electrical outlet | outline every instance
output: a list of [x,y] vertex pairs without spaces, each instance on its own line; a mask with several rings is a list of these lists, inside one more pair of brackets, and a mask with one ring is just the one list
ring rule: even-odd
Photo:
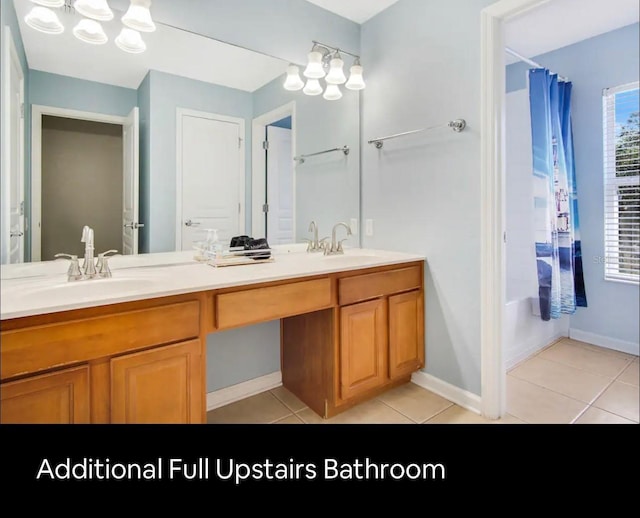
[[365,235],[371,238],[374,234],[373,224],[373,220],[368,218],[365,222]]
[[356,218],[351,218],[350,223],[350,227],[353,235],[358,235],[358,230],[359,232],[358,225],[358,219]]

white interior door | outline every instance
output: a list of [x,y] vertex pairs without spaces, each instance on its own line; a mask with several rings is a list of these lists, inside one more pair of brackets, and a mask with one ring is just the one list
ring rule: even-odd
[[4,217],[8,216],[9,229],[6,237],[6,227],[4,227],[3,246],[8,252],[6,259],[9,263],[24,263],[25,224],[24,207],[24,124],[23,120],[24,84],[24,77],[21,65],[16,52],[10,31],[6,30],[4,35],[5,39],[3,60],[6,64],[5,76],[6,96],[5,105],[7,110],[5,124],[5,140],[4,147],[7,154],[4,158],[3,169],[8,172],[5,184],[9,195],[4,197],[5,211]]
[[241,234],[244,228],[244,221],[241,217],[244,198],[243,123],[224,117],[185,110],[178,113],[178,206],[177,249],[192,250],[193,242],[202,238],[206,229],[218,229],[221,242],[228,244],[232,236]]
[[125,255],[138,254],[139,229],[145,225],[138,221],[139,215],[139,108],[134,107],[123,126],[123,238],[122,253]]
[[294,210],[292,138],[292,131],[289,129],[271,126],[267,126],[267,139],[268,143],[267,160],[267,239],[270,245],[281,244],[289,244],[294,242],[294,223],[293,218]]

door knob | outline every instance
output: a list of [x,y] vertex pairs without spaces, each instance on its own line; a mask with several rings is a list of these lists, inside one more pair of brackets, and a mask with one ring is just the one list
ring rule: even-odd
[[135,229],[142,228],[146,225],[140,223],[134,222],[125,224],[124,225],[125,228],[130,228]]
[[10,237],[21,237],[25,234],[21,231],[11,231],[10,233]]
[[196,222],[195,222],[189,219],[185,222],[185,226],[190,227],[194,226],[198,226],[202,223]]

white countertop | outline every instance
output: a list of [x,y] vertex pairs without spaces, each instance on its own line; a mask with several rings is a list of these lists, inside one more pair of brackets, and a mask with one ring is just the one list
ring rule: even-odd
[[290,279],[425,260],[424,256],[397,252],[365,249],[347,249],[344,255],[326,256],[320,253],[309,254],[304,251],[304,245],[274,247],[274,262],[239,266],[216,267],[193,260],[194,251],[153,254],[142,254],[135,256],[117,256],[110,259],[112,278],[67,282],[66,273],[68,262],[63,260],[19,265],[3,265],[1,269],[0,298],[0,320],[22,317],[187,293]]

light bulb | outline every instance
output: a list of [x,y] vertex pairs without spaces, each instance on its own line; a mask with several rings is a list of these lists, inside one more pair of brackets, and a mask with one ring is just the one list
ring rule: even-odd
[[76,0],[74,3],[74,9],[83,16],[100,21],[108,21],[113,20],[114,14],[108,5],[107,0]]
[[116,45],[122,50],[126,52],[135,54],[144,52],[146,49],[146,45],[139,32],[128,28],[123,28],[119,35],[115,41]]
[[156,30],[156,26],[152,19],[150,11],[151,0],[131,0],[130,7],[122,18],[122,23],[128,27],[138,31],[147,32],[152,32]]
[[31,0],[33,3],[41,5],[46,7],[55,8],[61,7],[65,4],[65,0]]
[[343,95],[338,85],[334,84],[329,84],[324,94],[324,99],[332,101],[341,99]]
[[328,84],[332,84],[336,85],[343,84],[347,81],[347,79],[343,71],[343,67],[344,63],[342,59],[337,57],[330,61],[330,69],[325,79]]
[[361,90],[365,88],[365,83],[363,77],[363,67],[358,64],[354,64],[350,70],[350,77],[348,81],[345,85],[346,88],[352,90]]
[[38,31],[49,34],[59,34],[64,32],[64,27],[58,18],[57,14],[50,9],[40,6],[34,6],[32,10],[25,16],[24,21],[30,27]]
[[316,79],[309,79],[304,87],[303,92],[307,95],[314,96],[322,94],[323,89],[318,80]]
[[285,89],[291,91],[298,91],[304,87],[304,83],[300,77],[299,72],[298,66],[290,65],[287,69],[287,77],[284,86]]
[[106,43],[108,39],[100,23],[94,20],[84,18],[73,28],[73,34],[79,39],[87,43],[98,45]]
[[303,73],[305,77],[313,79],[319,79],[324,77],[325,73],[322,62],[323,56],[321,52],[313,51],[308,54],[308,65]]

